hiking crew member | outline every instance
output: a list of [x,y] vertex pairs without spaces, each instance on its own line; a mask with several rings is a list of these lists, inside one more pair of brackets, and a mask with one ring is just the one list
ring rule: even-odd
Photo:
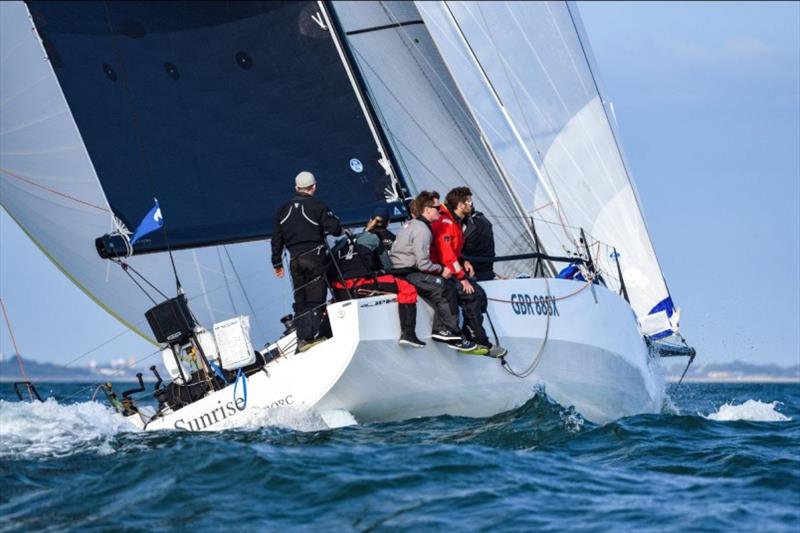
[[384,207],[375,209],[364,231],[357,236],[357,242],[377,252],[383,270],[389,273],[393,268],[389,254],[393,244],[396,239],[396,235],[388,229],[388,225],[390,218],[389,209]]
[[[336,245],[333,250],[333,255],[344,279],[339,278],[339,272],[333,269],[328,273],[332,280],[331,285],[337,300],[386,293],[397,293],[398,311],[401,328],[400,344],[422,348],[426,344],[415,335],[417,291],[412,284],[387,272],[381,260],[381,255],[388,255],[383,247],[383,240],[377,234],[372,232],[382,222],[375,220],[384,214],[373,216],[365,231],[356,238],[349,237]],[[384,237],[392,242],[394,235],[386,229]],[[388,220],[387,213],[384,220]]]
[[312,173],[303,170],[295,177],[296,193],[294,197],[277,211],[273,225],[272,248],[272,264],[277,277],[283,278],[285,274],[282,261],[284,247],[289,251],[291,259],[289,268],[294,289],[294,322],[297,329],[298,346],[297,351],[302,352],[327,339],[319,335],[324,306],[327,295],[327,289],[324,277],[327,269],[327,259],[324,240],[326,233],[337,237],[343,233],[340,222],[332,213],[325,203],[313,197],[316,191],[316,180]]
[[[462,252],[463,256],[469,256],[491,258],[495,258],[495,245],[492,224],[483,213],[474,210],[473,205],[473,212],[465,217],[463,221],[463,232],[464,242]],[[476,281],[489,281],[497,277],[493,270],[494,263],[490,261],[474,261],[474,268]]]
[[416,288],[419,295],[429,301],[435,310],[431,338],[436,341],[447,342],[449,346],[462,351],[468,351],[476,348],[476,344],[463,338],[459,331],[456,307],[445,279],[452,275],[452,270],[439,264],[432,262],[430,258],[430,251],[432,239],[431,222],[437,220],[439,215],[437,198],[430,192],[422,191],[413,202],[411,211],[414,218],[401,229],[391,249],[390,256],[396,275],[402,277]]
[[480,346],[473,352],[479,355],[491,354],[498,357],[505,354],[505,350],[499,348],[490,352],[492,346],[483,327],[483,313],[487,307],[486,293],[474,279],[474,269],[470,262],[462,259],[462,251],[464,239],[461,221],[472,212],[472,193],[468,187],[456,187],[449,192],[440,208],[440,217],[432,223],[433,241],[431,248],[431,260],[441,264],[453,271],[453,277],[446,281],[456,292],[459,304],[463,310],[465,331],[468,339],[475,341]]

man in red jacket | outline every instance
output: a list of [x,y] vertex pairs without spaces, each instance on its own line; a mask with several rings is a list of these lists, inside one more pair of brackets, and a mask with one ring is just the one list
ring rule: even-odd
[[476,342],[480,345],[471,353],[500,357],[508,352],[500,347],[492,348],[483,325],[482,310],[486,308],[486,293],[474,279],[474,269],[470,262],[462,259],[461,254],[464,240],[462,227],[463,221],[472,211],[472,193],[468,187],[457,187],[448,192],[444,202],[440,207],[440,215],[438,220],[432,223],[433,241],[431,247],[431,261],[445,266],[453,272],[453,276],[447,281],[457,294],[457,300],[463,311],[465,331],[469,339]]

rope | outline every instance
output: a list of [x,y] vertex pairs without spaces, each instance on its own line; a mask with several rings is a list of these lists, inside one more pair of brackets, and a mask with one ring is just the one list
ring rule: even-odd
[[[504,356],[500,361],[502,366],[509,374],[522,379],[529,377],[538,367],[544,353],[544,349],[549,338],[549,332],[551,317],[549,313],[546,316],[546,320],[544,336],[541,344],[536,354],[528,367],[524,371],[520,372],[515,371],[506,360]],[[550,290],[550,286],[547,278],[544,278],[547,291],[547,297],[548,299],[552,298]]]
[[[528,377],[538,368],[544,353],[544,349],[549,338],[549,333],[551,318],[551,314],[547,313],[546,316],[545,330],[542,342],[536,354],[528,367],[521,372],[515,371],[506,360],[504,356],[500,360],[502,367],[510,374],[521,379]],[[564,296],[556,297],[552,296],[549,283],[548,278],[543,278],[546,288],[547,294],[546,298],[550,301],[561,301],[572,297],[580,293],[593,284],[594,278],[589,278],[587,282],[577,290]],[[487,298],[488,300],[496,302],[512,304],[518,302],[496,298]]]
[[25,382],[31,402],[34,400],[30,383],[25,371],[21,355],[17,345],[5,304],[0,297],[0,307],[2,307],[2,311],[8,328],[19,366],[21,376]]
[[[558,297],[551,297],[549,290],[549,285],[547,282],[547,278],[543,278],[548,288],[548,296],[551,301],[560,301],[565,300],[574,296],[580,293],[593,284],[594,278],[590,278],[585,284],[575,291],[566,295]],[[519,303],[514,301],[497,298],[486,297],[488,300],[500,303],[514,304]]]

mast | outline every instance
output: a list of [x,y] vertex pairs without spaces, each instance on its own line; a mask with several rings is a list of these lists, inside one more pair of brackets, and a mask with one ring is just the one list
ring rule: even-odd
[[[367,96],[364,81],[358,69],[354,67],[355,61],[349,48],[341,37],[342,33],[341,26],[334,9],[329,7],[330,1],[318,0],[318,5],[321,13],[352,86],[380,154],[382,166],[386,169],[387,174],[395,185],[401,201],[405,200],[405,181],[398,170],[400,167],[393,152],[378,119],[371,101]],[[405,210],[405,201],[402,206]]]

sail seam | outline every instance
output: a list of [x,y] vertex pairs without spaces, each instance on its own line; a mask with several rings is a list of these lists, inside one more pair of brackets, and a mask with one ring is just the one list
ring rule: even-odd
[[4,173],[8,175],[38,188],[65,198],[104,212],[110,212],[109,209],[80,199],[70,195],[42,185],[24,177],[16,174],[4,168],[0,167],[0,172]]

